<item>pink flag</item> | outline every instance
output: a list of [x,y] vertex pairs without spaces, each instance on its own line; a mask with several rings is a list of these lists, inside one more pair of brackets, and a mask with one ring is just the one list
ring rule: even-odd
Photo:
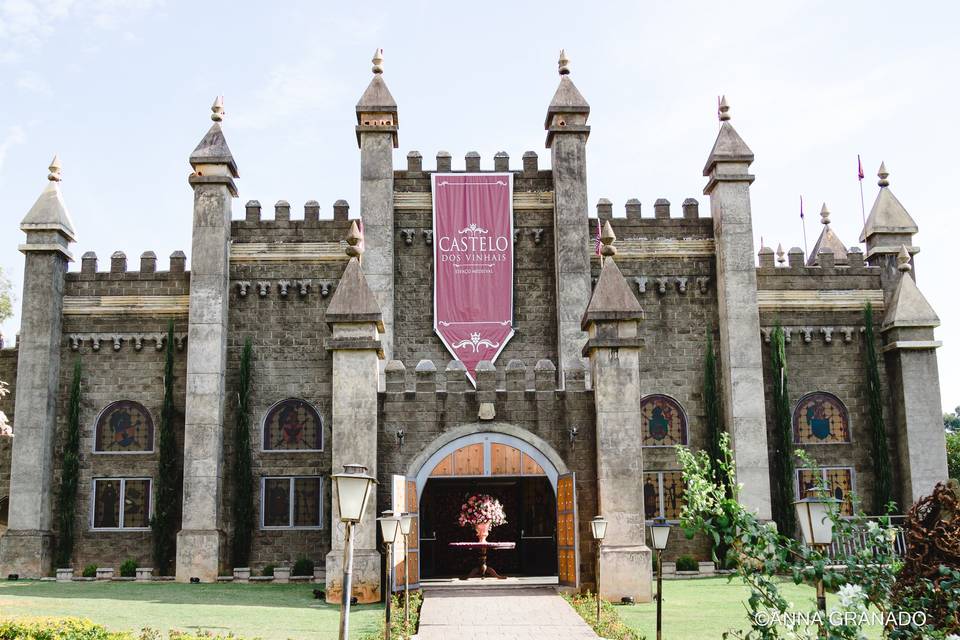
[[803,203],[802,194],[800,197],[800,218],[804,220]]
[[483,360],[494,361],[513,335],[513,242],[512,173],[485,173],[481,174],[433,174],[434,282],[434,329],[454,357],[465,364],[470,380],[475,384],[476,366]]
[[862,181],[865,177],[859,153],[857,157],[858,159],[858,180]]
[[601,253],[602,242],[601,237],[601,225],[598,217],[597,224],[597,229],[595,239],[595,254],[599,256]]

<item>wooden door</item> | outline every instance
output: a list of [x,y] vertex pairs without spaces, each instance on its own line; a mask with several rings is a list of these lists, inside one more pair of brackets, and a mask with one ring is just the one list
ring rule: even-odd
[[558,581],[561,586],[579,587],[579,563],[577,507],[575,489],[575,473],[559,475],[557,483],[557,546],[558,568]]
[[415,478],[404,478],[400,476],[394,476],[394,512],[402,512],[413,516],[411,530],[406,542],[402,541],[395,545],[394,570],[395,581],[393,587],[394,591],[403,591],[405,583],[405,576],[408,569],[407,560],[409,558],[409,588],[419,588],[420,560],[419,502],[418,498]]

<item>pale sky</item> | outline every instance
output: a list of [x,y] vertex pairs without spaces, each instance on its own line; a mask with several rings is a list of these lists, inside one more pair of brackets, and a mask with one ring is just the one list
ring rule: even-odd
[[[335,199],[346,198],[358,216],[359,169],[354,106],[369,80],[372,51],[385,48],[385,79],[399,105],[400,139],[394,166],[403,167],[408,150],[420,150],[429,169],[438,150],[449,150],[458,169],[467,151],[480,151],[483,169],[491,169],[493,153],[505,149],[516,168],[524,151],[534,149],[549,167],[542,126],[546,108],[557,84],[556,62],[561,46],[571,59],[572,78],[591,105],[588,175],[590,203],[607,196],[621,216],[624,201],[637,196],[648,216],[657,197],[667,197],[677,210],[685,197],[704,199],[702,168],[716,134],[716,96],[727,94],[734,125],[756,155],[751,193],[756,244],[804,246],[797,204],[801,193],[806,203],[808,244],[820,233],[819,204],[828,202],[835,232],[849,245],[857,242],[862,225],[855,157],[863,156],[867,212],[876,194],[876,168],[886,160],[892,189],[918,223],[917,281],[943,321],[937,332],[944,408],[960,405],[960,312],[953,259],[960,233],[955,157],[960,141],[957,122],[960,6],[954,2],[520,2],[480,4],[413,2],[323,3],[319,2],[225,3],[147,0],[0,0],[0,264],[21,294],[23,261],[18,224],[43,188],[50,159],[58,151],[63,165],[62,189],[78,233],[73,255],[96,250],[104,270],[113,251],[124,250],[133,269],[144,250],[156,250],[164,270],[171,251],[190,248],[192,200],[187,157],[209,126],[209,107],[216,94],[225,95],[225,132],[242,174],[233,216],[242,218],[243,202],[255,197],[270,211],[275,200],[286,198],[297,212],[307,199],[317,199],[327,216]],[[20,326],[17,316],[1,326],[8,337]]]

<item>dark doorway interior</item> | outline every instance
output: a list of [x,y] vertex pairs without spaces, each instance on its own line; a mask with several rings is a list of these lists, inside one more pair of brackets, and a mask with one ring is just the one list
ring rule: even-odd
[[484,493],[499,499],[504,506],[508,523],[493,529],[488,539],[493,542],[516,542],[516,550],[491,551],[488,562],[503,576],[557,576],[556,525],[556,500],[553,488],[545,476],[534,477],[472,478],[431,478],[426,482],[420,504],[421,530],[421,575],[425,578],[464,577],[477,563],[476,553],[448,547],[451,541],[476,541],[475,530],[459,526],[457,522],[461,506],[470,495]]

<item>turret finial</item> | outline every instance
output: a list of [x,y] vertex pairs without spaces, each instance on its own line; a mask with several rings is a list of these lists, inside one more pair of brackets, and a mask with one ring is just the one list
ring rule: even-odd
[[911,271],[910,255],[905,245],[902,245],[897,257],[897,267],[900,272],[905,273]]
[[346,241],[348,245],[346,249],[346,254],[351,257],[360,257],[362,254],[364,249],[361,243],[362,235],[359,229],[356,218],[351,221],[351,225],[348,233],[346,237]]
[[830,212],[827,207],[826,203],[823,203],[820,214],[821,218],[821,223],[824,225],[830,225]]
[[786,262],[785,253],[782,246],[782,243],[778,243],[777,252],[776,250],[777,260],[778,264],[782,265]]
[[616,239],[616,236],[608,219],[604,224],[600,238],[602,245],[600,251],[601,255],[605,257],[611,257],[617,254],[617,249],[612,245]]
[[879,178],[878,185],[881,187],[885,187],[889,186],[889,181],[887,180],[889,173],[886,168],[884,162],[881,162],[881,165],[879,169],[877,174]]
[[50,164],[49,169],[48,180],[52,182],[57,182],[61,181],[61,165],[59,155],[56,153]]
[[375,51],[372,61],[373,64],[372,71],[375,74],[383,74],[383,68],[382,66],[384,58],[383,57],[383,49],[378,47]]
[[718,105],[718,117],[720,122],[724,122],[729,121],[731,117],[729,112],[730,108],[725,96],[722,96]]
[[222,122],[224,115],[223,96],[217,96],[211,108],[212,112],[211,116],[211,120],[215,122]]
[[570,73],[569,65],[570,61],[566,54],[564,49],[561,49],[560,55],[558,61],[558,71],[560,76],[567,75]]

